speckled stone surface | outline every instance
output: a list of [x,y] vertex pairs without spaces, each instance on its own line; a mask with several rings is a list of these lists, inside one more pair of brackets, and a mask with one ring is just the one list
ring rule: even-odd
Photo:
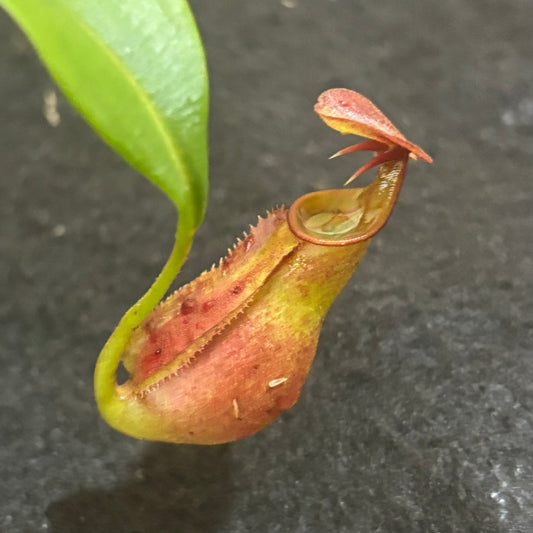
[[172,209],[163,197],[126,166],[90,130],[60,96],[58,104],[60,124],[53,128],[43,115],[43,94],[54,87],[29,45],[4,13],[0,14],[0,529],[4,533],[242,533],[254,531],[289,533],[523,533],[533,532],[533,214],[532,205],[533,71],[531,67],[531,0],[374,1],[226,1],[195,0],[192,4],[205,40],[211,75],[211,189],[208,215],[178,283],[189,280],[216,260],[258,214],[316,188],[339,186],[360,161],[354,156],[328,162],[327,155],[349,143],[323,125],[311,110],[317,94],[333,85],[353,88],[372,98],[406,135],[434,155],[435,165],[413,164],[396,210],[388,226],[376,237],[356,274],[327,317],[313,370],[298,405],[261,434],[238,443],[214,447],[177,446],[139,442],[114,432],[100,420],[92,396],[92,372],[97,353],[121,315],[151,282],[170,248],[174,222]]

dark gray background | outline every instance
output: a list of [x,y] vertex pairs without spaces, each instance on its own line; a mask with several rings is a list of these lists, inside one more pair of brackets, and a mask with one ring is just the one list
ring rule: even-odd
[[124,311],[150,283],[170,250],[174,219],[170,204],[107,148],[61,98],[58,107],[62,122],[55,129],[43,118],[43,93],[54,86],[28,44],[5,14],[0,14],[0,382],[0,530],[4,532],[104,533],[185,532],[524,533],[533,531],[532,174],[533,102],[531,52],[531,0],[369,1],[326,0],[224,1],[197,0],[192,3],[206,44],[211,76],[211,192],[207,217],[178,283],[188,280],[215,261],[258,214],[316,188],[337,187],[363,159],[353,156],[329,162],[326,156],[350,142],[322,124],[311,110],[316,97],[323,89],[344,85],[371,97],[408,137],[434,155],[435,164],[413,163],[391,223],[376,237],[357,272],[327,317],[313,370],[297,406],[260,434],[239,443],[214,447],[178,446],[139,442],[117,433],[100,420],[92,397],[92,371],[98,351]]

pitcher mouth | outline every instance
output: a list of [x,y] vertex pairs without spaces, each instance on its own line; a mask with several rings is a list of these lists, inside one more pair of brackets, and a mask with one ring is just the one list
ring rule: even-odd
[[334,189],[309,193],[297,199],[289,209],[287,217],[289,228],[300,239],[317,245],[334,246],[345,246],[368,240],[383,228],[394,209],[404,178],[409,154],[405,150],[403,159],[382,164],[374,181],[365,187],[341,189]]

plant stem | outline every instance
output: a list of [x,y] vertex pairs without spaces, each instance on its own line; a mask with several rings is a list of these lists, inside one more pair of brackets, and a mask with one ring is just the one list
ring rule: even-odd
[[96,365],[94,379],[94,389],[98,408],[102,416],[109,424],[117,429],[121,429],[121,422],[126,404],[125,399],[119,395],[116,382],[116,374],[123,352],[132,332],[156,306],[162,298],[175,278],[184,262],[191,247],[195,231],[194,224],[182,216],[178,221],[173,249],[167,261],[159,275],[145,294],[126,312],[100,352]]

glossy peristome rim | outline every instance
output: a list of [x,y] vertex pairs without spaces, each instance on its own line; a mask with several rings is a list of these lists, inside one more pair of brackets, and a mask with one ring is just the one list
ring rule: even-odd
[[[405,157],[401,160],[381,165],[373,182],[365,187],[356,189],[334,189],[312,192],[302,196],[293,203],[287,213],[287,219],[290,230],[300,239],[313,244],[327,246],[344,246],[356,244],[370,239],[384,227],[392,213],[394,207],[398,198],[405,175],[409,154],[406,149]],[[305,227],[302,217],[303,207],[310,202],[326,196],[346,196],[351,191],[359,190],[359,194],[354,194],[354,197],[366,196],[361,206],[364,210],[368,206],[369,195],[372,194],[372,189],[379,186],[381,180],[386,173],[391,171],[390,167],[398,164],[402,165],[391,186],[391,194],[382,214],[371,224],[367,230],[351,237],[327,238],[321,238],[310,233]],[[328,203],[328,208],[335,207]]]

